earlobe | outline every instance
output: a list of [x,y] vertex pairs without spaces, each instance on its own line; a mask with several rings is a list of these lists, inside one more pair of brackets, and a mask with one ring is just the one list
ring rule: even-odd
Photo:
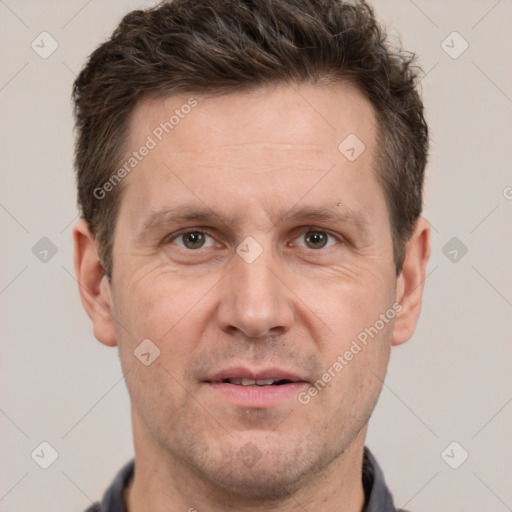
[[419,317],[427,265],[430,254],[430,228],[425,219],[421,218],[416,221],[414,232],[406,246],[406,251],[401,273],[397,281],[397,302],[402,306],[396,316],[393,333],[392,344],[399,345],[407,341],[413,334]]
[[84,219],[76,223],[73,230],[74,252],[74,266],[79,288],[79,292],[82,304],[93,324],[93,332],[98,341],[108,346],[116,346],[116,339],[114,325],[114,320],[112,316],[112,303],[109,283],[102,266],[97,252],[95,239]]

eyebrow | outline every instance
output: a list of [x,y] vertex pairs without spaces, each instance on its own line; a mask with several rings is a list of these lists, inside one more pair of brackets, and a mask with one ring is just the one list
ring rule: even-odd
[[193,206],[188,204],[183,204],[150,213],[143,222],[141,228],[141,235],[145,232],[158,230],[172,224],[178,224],[184,222],[192,222],[205,223],[215,221],[220,222],[227,225],[228,227],[234,223],[234,218],[230,217],[224,219],[206,206],[202,207]]
[[370,232],[370,225],[366,218],[359,212],[355,212],[348,207],[339,205],[335,207],[316,207],[306,206],[297,208],[295,207],[291,209],[279,218],[279,222],[287,221],[288,222],[303,222],[310,221],[329,222],[346,224],[352,226],[366,235]]
[[[187,204],[181,204],[157,211],[150,212],[142,222],[139,233],[140,237],[168,228],[169,226],[187,222],[223,224],[232,235],[234,229],[241,221],[240,217],[235,214],[218,214],[206,206],[199,206]],[[291,223],[304,222],[328,222],[347,225],[358,231],[366,239],[370,233],[370,224],[364,215],[338,203],[335,207],[326,206],[320,207],[295,205],[287,211],[272,207],[268,213],[273,222],[273,226],[287,222]]]

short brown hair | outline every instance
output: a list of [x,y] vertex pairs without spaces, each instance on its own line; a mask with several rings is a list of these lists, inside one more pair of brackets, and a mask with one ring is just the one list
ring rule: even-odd
[[123,186],[114,187],[104,199],[98,199],[94,191],[108,181],[123,160],[130,114],[141,99],[184,93],[223,94],[275,83],[352,83],[373,105],[378,121],[378,156],[375,163],[378,178],[384,190],[391,220],[396,271],[398,276],[402,266],[406,243],[422,210],[422,193],[428,146],[428,129],[423,116],[423,107],[417,88],[419,74],[414,54],[388,48],[386,32],[376,22],[372,8],[365,1],[315,0],[173,0],[144,11],[136,10],[126,15],[110,38],[93,52],[74,84],[73,95],[77,135],[75,155],[79,208],[98,242],[102,265],[110,278],[112,269],[112,243]]

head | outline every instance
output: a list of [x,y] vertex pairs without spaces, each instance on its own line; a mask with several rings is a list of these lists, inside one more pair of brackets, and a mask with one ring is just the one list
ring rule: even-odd
[[[235,493],[275,497],[324,469],[352,446],[363,442],[366,425],[380,392],[392,344],[404,343],[413,333],[419,312],[425,268],[429,253],[428,228],[420,218],[428,139],[412,56],[390,48],[367,3],[330,0],[289,1],[174,0],[148,10],[128,13],[111,37],[92,54],[74,86],[77,138],[75,163],[82,220],[75,226],[75,262],[83,303],[92,320],[96,338],[106,345],[117,345],[131,398],[136,443],[164,447],[161,457]],[[288,372],[299,382],[288,387],[293,396],[255,404],[227,395],[216,384],[226,372],[241,367],[265,376],[265,370]],[[248,449],[257,469],[247,464]],[[147,352],[146,365],[136,356]]]

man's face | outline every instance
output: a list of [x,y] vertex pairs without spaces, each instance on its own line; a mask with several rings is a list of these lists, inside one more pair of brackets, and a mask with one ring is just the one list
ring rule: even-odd
[[[236,492],[280,494],[285,487],[289,490],[331,463],[357,439],[362,440],[384,378],[392,339],[393,321],[389,321],[357,351],[351,343],[392,308],[397,292],[388,207],[373,168],[376,146],[376,119],[370,104],[353,88],[303,85],[293,88],[285,86],[210,98],[194,96],[198,103],[159,141],[153,131],[191,98],[187,95],[140,103],[132,116],[127,155],[146,144],[148,135],[157,143],[127,176],[114,236],[111,296],[115,335],[132,403],[136,443],[155,443],[172,464],[193,469],[200,477]],[[299,383],[249,388],[220,380],[244,376],[244,371],[265,376],[286,374]],[[161,354],[147,367],[134,354],[134,349],[147,338],[159,348]],[[326,385],[315,396],[307,391],[322,377]],[[353,357],[340,366],[334,364],[352,347]],[[354,146],[354,134],[366,147],[355,160],[362,146]],[[348,135],[349,147],[337,148]],[[322,376],[331,369],[331,379]]]

